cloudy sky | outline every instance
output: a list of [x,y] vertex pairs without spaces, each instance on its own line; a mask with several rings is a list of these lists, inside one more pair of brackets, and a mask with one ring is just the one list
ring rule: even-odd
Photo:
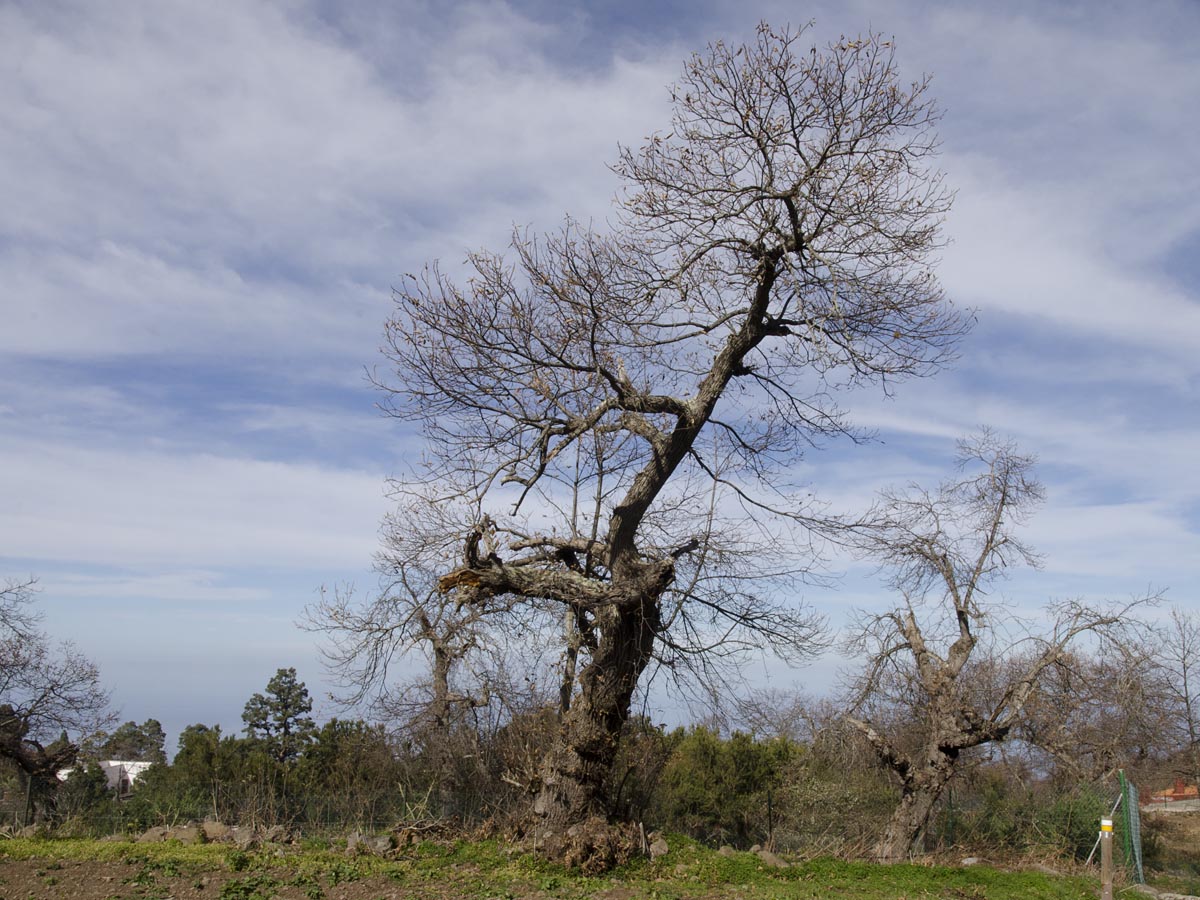
[[[196,720],[239,729],[242,704],[281,666],[296,666],[319,700],[327,688],[313,638],[292,625],[323,584],[369,587],[387,476],[399,472],[419,446],[398,423],[381,418],[363,373],[376,364],[391,286],[430,259],[454,270],[468,248],[504,247],[512,224],[553,228],[565,213],[602,222],[611,208],[616,150],[668,125],[668,90],[687,54],[714,39],[746,40],[757,22],[813,21],[818,42],[875,29],[895,38],[900,66],[914,78],[928,72],[944,112],[942,166],[958,195],[939,272],[950,295],[979,316],[953,371],[901,387],[893,400],[856,399],[854,421],[879,432],[876,444],[832,447],[807,461],[813,487],[838,505],[865,504],[880,483],[935,479],[946,472],[956,436],[987,423],[1038,455],[1049,498],[1027,535],[1048,556],[1044,571],[1009,583],[1013,603],[1035,606],[1047,597],[1125,597],[1153,588],[1194,609],[1200,582],[1200,132],[1200,7],[1194,1],[1053,3],[815,2],[329,2],[0,1],[0,576],[38,576],[47,628],[95,657],[125,719],[159,718],[172,733]],[[886,594],[854,579],[808,598],[838,621],[850,606],[885,603]],[[794,678],[820,692],[832,669],[822,664]]]

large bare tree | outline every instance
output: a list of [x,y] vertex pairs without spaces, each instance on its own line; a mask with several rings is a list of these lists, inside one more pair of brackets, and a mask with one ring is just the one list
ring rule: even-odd
[[557,741],[543,763],[535,808],[547,830],[605,815],[604,788],[634,691],[651,663],[679,672],[708,672],[741,650],[767,648],[794,658],[811,651],[822,627],[789,582],[812,564],[813,542],[827,523],[788,479],[804,448],[852,432],[836,399],[846,390],[934,372],[968,324],[946,301],[929,263],[950,198],[933,164],[936,113],[924,81],[908,84],[898,75],[890,42],[872,36],[819,49],[802,44],[804,31],[764,27],[744,46],[713,45],[690,59],[672,93],[675,111],[669,132],[622,151],[613,169],[624,183],[613,226],[599,231],[571,221],[545,237],[516,232],[510,258],[484,252],[470,254],[464,283],[433,265],[398,289],[385,349],[396,375],[382,378],[394,415],[421,423],[427,444],[422,464],[397,481],[414,560],[454,552],[437,585],[466,607],[504,598],[570,616],[576,666]]
[[865,669],[852,683],[851,713],[846,721],[863,735],[900,782],[901,800],[873,852],[881,860],[905,859],[918,846],[936,804],[970,750],[1003,741],[1032,713],[1031,702],[1050,676],[1071,666],[1073,642],[1087,633],[1099,641],[1117,641],[1133,603],[1100,609],[1075,600],[1054,606],[1045,621],[1031,628],[989,592],[996,579],[1016,564],[1037,565],[1038,557],[1015,533],[1043,495],[1033,475],[1033,459],[986,431],[959,444],[959,475],[931,491],[917,486],[887,491],[858,528],[857,546],[887,571],[902,603],[883,614],[866,614],[848,641],[848,652],[865,660]]

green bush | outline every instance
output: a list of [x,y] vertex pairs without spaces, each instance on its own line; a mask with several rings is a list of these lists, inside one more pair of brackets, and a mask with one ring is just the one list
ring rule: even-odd
[[111,822],[119,813],[119,804],[114,794],[109,788],[105,773],[95,762],[91,761],[74,768],[64,783],[59,786],[55,794],[55,812],[59,830],[63,833],[84,836],[96,836],[109,832]]
[[768,810],[772,792],[777,790],[788,761],[797,752],[795,743],[782,738],[759,741],[744,733],[734,733],[728,740],[703,726],[686,731],[680,730],[671,735],[672,750],[664,767],[657,795],[656,811],[659,825],[711,843],[727,843],[743,847],[768,840],[773,810]]
[[1082,860],[1090,853],[1095,842],[1100,818],[1110,812],[1112,799],[1096,786],[1080,785],[1064,789],[1036,783],[1029,787],[1008,779],[1001,769],[981,771],[970,783],[958,787],[948,795],[930,831],[931,843],[945,847],[961,846],[983,851],[989,849],[1014,853],[1047,852]]
[[776,843],[779,848],[815,855],[837,855],[854,857],[863,856],[882,832],[899,799],[899,793],[885,772],[871,762],[848,764],[845,748],[817,745],[796,748],[782,776],[782,783],[775,795]]

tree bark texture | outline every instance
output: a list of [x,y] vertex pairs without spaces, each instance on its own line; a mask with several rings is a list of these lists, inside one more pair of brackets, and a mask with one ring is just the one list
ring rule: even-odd
[[563,717],[559,739],[543,761],[540,790],[535,802],[535,813],[546,827],[557,828],[595,816],[607,816],[607,784],[624,724],[628,718],[632,697],[642,674],[650,660],[659,626],[658,600],[649,598],[634,608],[610,610],[596,653],[579,674],[579,694]]
[[904,783],[900,803],[890,819],[883,835],[873,848],[872,854],[875,859],[884,862],[893,862],[905,860],[918,849],[936,805],[952,776],[954,769],[954,758],[935,751],[928,758],[922,771],[914,774]]

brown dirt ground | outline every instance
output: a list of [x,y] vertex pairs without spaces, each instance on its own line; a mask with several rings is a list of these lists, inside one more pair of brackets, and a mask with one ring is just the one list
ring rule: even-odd
[[[219,900],[227,883],[237,881],[250,884],[260,872],[235,872],[208,869],[190,870],[184,867],[176,874],[148,871],[143,865],[129,862],[95,861],[0,860],[0,900],[173,900]],[[452,885],[439,885],[423,879],[407,885],[385,876],[375,876],[331,885],[324,877],[317,882],[324,900],[455,900],[472,894]],[[310,900],[312,884],[286,884],[295,873],[282,870],[268,874],[275,882],[261,889],[259,896],[280,900]],[[549,895],[531,885],[527,890],[517,890],[508,895],[513,900],[539,900]],[[631,900],[635,895],[623,887],[596,894],[597,900]],[[250,900],[252,888],[237,896]]]
[[[65,897],[80,900],[217,900],[227,882],[252,880],[255,873],[235,873],[221,870],[183,871],[173,875],[146,871],[141,865],[124,862],[64,861],[56,863],[43,860],[11,861],[0,861],[0,900],[57,900]],[[409,890],[386,878],[376,877],[335,885],[319,882],[326,900],[372,900],[433,897],[428,884],[419,885],[419,890]],[[304,887],[284,883],[262,892],[280,900],[309,900]],[[288,874],[281,874],[278,880],[286,882]]]

